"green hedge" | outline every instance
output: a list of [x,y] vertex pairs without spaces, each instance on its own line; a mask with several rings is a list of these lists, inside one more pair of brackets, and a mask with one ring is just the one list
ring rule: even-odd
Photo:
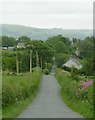
[[[80,113],[81,114],[85,117],[88,118],[92,118],[93,116],[93,85],[91,85],[90,87],[86,87],[88,88],[81,90],[83,91],[79,91],[79,89],[82,89],[80,88],[84,86],[79,86],[80,81],[84,82],[87,81],[87,78],[83,77],[84,76],[79,76],[79,81],[77,81],[74,79],[72,79],[71,73],[62,72],[62,69],[60,69],[56,68],[55,72],[55,76],[57,80],[61,87],[61,95],[63,99],[63,100],[67,105],[68,106],[75,111]],[[86,93],[86,89],[87,89],[87,91]]]
[[27,73],[23,73],[23,74],[17,76],[13,75],[9,75],[3,74],[2,79],[3,77],[2,86],[2,104],[3,108],[6,106],[10,106],[8,105],[12,104],[16,102],[19,103],[23,102],[21,101],[24,100],[31,95],[34,95],[37,90],[38,90],[40,81],[41,81],[42,75],[42,74],[41,70],[37,72],[35,71],[31,74]]

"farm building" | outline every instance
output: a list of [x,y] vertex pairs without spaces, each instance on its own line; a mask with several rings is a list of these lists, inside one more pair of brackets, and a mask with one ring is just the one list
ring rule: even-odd
[[69,60],[64,64],[62,65],[65,66],[70,67],[75,66],[75,68],[80,69],[82,68],[82,64],[77,60],[73,57],[71,56]]

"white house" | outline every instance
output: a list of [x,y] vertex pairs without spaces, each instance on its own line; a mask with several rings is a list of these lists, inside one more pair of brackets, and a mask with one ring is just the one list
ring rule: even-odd
[[82,64],[77,60],[73,57],[71,56],[69,60],[64,64],[62,65],[65,66],[70,67],[74,66],[75,68],[80,69],[82,68]]
[[8,50],[13,50],[14,47],[8,47]]
[[7,50],[9,48],[5,47],[2,47],[2,50]]

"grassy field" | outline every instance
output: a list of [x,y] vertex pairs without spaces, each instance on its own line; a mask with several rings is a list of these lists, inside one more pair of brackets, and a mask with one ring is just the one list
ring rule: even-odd
[[22,111],[24,111],[27,106],[31,103],[33,99],[36,95],[38,91],[42,77],[42,73],[40,68],[37,73],[36,69],[32,74],[28,73],[22,73],[18,75],[8,75],[5,73],[3,73],[2,80],[3,78],[2,85],[3,86],[2,93],[2,104],[3,108],[2,110],[3,118],[14,118],[18,116]]
[[57,80],[61,87],[61,95],[63,100],[66,105],[76,112],[80,113],[83,117],[88,118],[93,118],[93,85],[89,85],[91,86],[87,87],[87,91],[86,93],[85,89],[81,91],[77,90],[79,89],[79,85],[80,81],[85,81],[88,79],[83,76],[79,76],[79,80],[80,79],[78,82],[74,80],[72,80],[71,75],[71,73],[63,72],[62,73],[62,69],[56,68],[55,72],[55,76]]
[[2,73],[0,68],[0,120],[2,117],[2,109],[1,105],[2,99],[2,94],[1,96],[2,92]]

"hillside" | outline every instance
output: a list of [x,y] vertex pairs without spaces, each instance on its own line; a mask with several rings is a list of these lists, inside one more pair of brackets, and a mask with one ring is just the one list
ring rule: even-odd
[[[12,25],[5,24],[1,25],[0,26],[0,30],[1,28],[2,25],[2,34],[3,36],[5,35],[11,37],[15,37],[17,39],[19,37],[24,35],[30,37],[31,39],[44,40],[45,40],[49,37],[56,36],[54,35],[63,34],[61,35],[66,36],[70,38],[71,39],[74,37],[78,38],[83,39],[88,36],[92,36],[93,34],[93,30],[89,29],[59,29],[61,28],[46,29],[38,28],[28,27],[20,25]],[[1,33],[0,35],[1,37]]]

